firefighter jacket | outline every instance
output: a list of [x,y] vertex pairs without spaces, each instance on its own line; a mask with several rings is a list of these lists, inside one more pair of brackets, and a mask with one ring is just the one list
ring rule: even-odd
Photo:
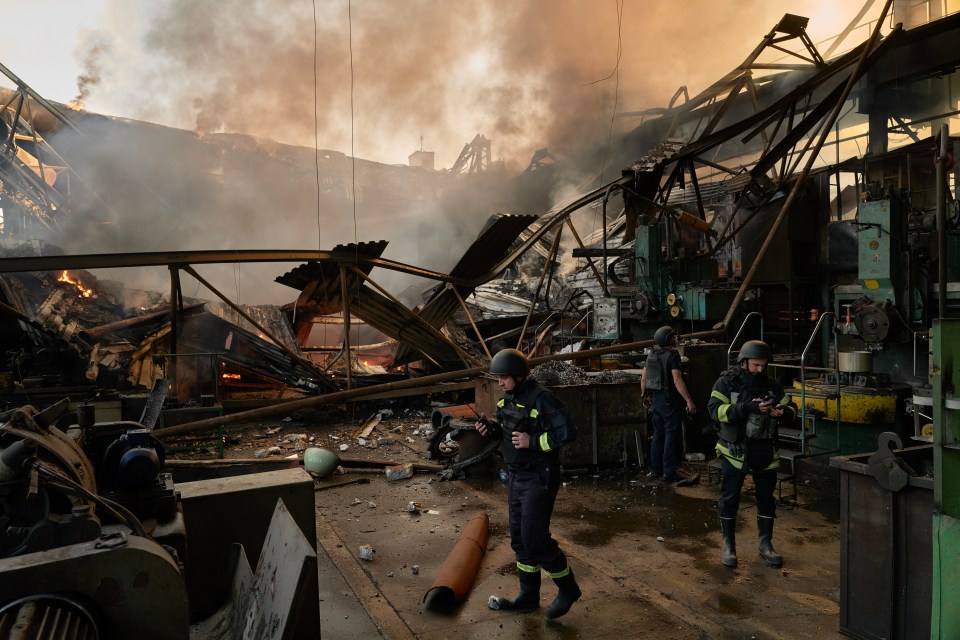
[[[751,465],[755,471],[774,469],[779,466],[779,450],[777,446],[778,426],[792,423],[796,416],[796,409],[777,381],[765,375],[753,375],[736,365],[727,370],[714,384],[708,404],[708,411],[718,433],[717,454],[724,456],[735,468],[742,469],[746,454],[750,453],[755,460],[763,460],[761,468],[757,469],[755,461]],[[771,398],[784,409],[783,415],[777,418],[761,413],[756,398]]]
[[[554,394],[535,381],[526,378],[512,392],[507,394],[498,402],[496,415],[504,460],[513,468],[531,467],[541,462],[559,460],[558,449],[576,438],[576,429],[569,410]],[[512,431],[530,434],[530,448],[520,449],[515,448],[512,441]]]

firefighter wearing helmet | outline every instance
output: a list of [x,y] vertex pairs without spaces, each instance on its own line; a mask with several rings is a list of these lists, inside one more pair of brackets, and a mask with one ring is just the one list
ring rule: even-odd
[[774,496],[780,457],[777,441],[778,426],[791,423],[796,418],[796,409],[780,384],[765,373],[772,356],[771,348],[764,341],[752,340],[745,343],[738,354],[738,364],[722,374],[712,388],[708,411],[718,435],[716,450],[721,462],[722,487],[718,508],[722,534],[721,563],[729,568],[737,566],[735,527],[743,482],[747,474],[752,474],[755,485],[760,556],[771,566],[780,567],[783,563],[782,557],[773,549],[772,542],[776,504]]
[[696,408],[682,375],[681,358],[676,348],[677,338],[675,331],[670,326],[662,326],[654,334],[655,346],[648,355],[641,377],[641,393],[649,410],[648,416],[652,432],[649,476],[658,478],[668,483],[680,480],[678,473],[682,452],[683,436],[683,411],[691,415],[696,414]]
[[575,439],[576,431],[570,413],[554,394],[529,377],[530,371],[526,357],[517,349],[506,349],[496,353],[491,362],[490,373],[496,376],[504,395],[498,403],[495,423],[482,415],[475,426],[482,435],[500,438],[503,457],[508,466],[508,497],[511,546],[515,553],[520,587],[519,594],[512,599],[491,595],[487,604],[493,609],[532,611],[540,606],[541,569],[556,582],[558,594],[545,613],[547,618],[556,618],[568,612],[581,593],[565,555],[550,533],[550,520],[561,480],[558,449]]

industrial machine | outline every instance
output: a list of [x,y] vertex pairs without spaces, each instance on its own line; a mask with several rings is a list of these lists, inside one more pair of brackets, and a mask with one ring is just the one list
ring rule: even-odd
[[[190,566],[184,501],[170,474],[162,471],[165,457],[163,445],[141,423],[125,421],[97,423],[87,404],[77,413],[68,413],[68,399],[41,411],[29,405],[0,415],[0,599],[0,637],[85,639],[146,637],[183,640],[202,627],[204,637],[239,637],[246,630],[258,637],[309,637],[309,625],[318,619],[315,611],[299,617],[292,593],[301,591],[303,557],[313,558],[313,593],[317,589],[313,544],[294,526],[283,524],[291,519],[281,500],[275,509],[267,544],[260,556],[261,571],[283,572],[293,558],[290,593],[277,597],[264,580],[257,580],[242,553],[233,558],[232,574],[222,576],[231,593],[221,608],[240,613],[210,615],[217,621],[205,623],[192,612],[187,573],[194,571],[194,582],[209,570],[197,562]],[[261,634],[265,616],[275,615],[271,629]],[[201,550],[209,542],[198,538],[195,542]]]

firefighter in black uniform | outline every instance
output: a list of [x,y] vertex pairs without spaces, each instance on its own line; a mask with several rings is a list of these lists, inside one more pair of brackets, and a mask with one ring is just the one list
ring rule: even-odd
[[488,604],[493,609],[532,611],[539,607],[542,568],[554,581],[560,591],[546,611],[546,618],[556,618],[565,614],[581,594],[566,557],[550,534],[550,521],[561,478],[558,449],[575,438],[576,432],[569,412],[556,396],[529,377],[529,365],[523,354],[514,348],[497,352],[491,362],[490,373],[496,376],[504,395],[498,404],[495,424],[482,416],[475,426],[481,434],[500,437],[502,454],[509,468],[508,501],[511,546],[516,555],[520,592],[513,600],[491,595]]
[[772,356],[771,350],[765,342],[753,340],[745,343],[739,353],[738,366],[730,367],[714,384],[708,404],[708,410],[719,436],[716,451],[721,460],[722,489],[718,507],[723,539],[721,563],[729,567],[737,567],[735,528],[742,486],[747,473],[752,473],[756,495],[760,555],[771,567],[783,566],[782,557],[773,549],[772,540],[776,503],[774,496],[780,457],[777,441],[779,425],[790,424],[796,416],[796,409],[778,382],[766,375],[766,368]]

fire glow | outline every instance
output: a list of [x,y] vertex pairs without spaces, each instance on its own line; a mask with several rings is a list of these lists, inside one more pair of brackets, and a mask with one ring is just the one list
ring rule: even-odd
[[68,271],[64,270],[58,280],[58,281],[73,285],[77,288],[79,297],[89,298],[93,296],[94,292],[93,289],[85,288],[80,281],[71,278]]
[[227,373],[223,373],[221,378],[228,380],[238,380],[242,379],[240,374]]

